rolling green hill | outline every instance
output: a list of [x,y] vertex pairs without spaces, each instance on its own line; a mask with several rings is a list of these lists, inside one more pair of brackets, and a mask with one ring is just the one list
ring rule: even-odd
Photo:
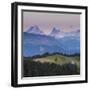
[[36,62],[46,63],[44,62],[48,63],[52,63],[61,65],[70,63],[71,64],[76,64],[78,69],[78,73],[80,70],[80,56],[68,56],[60,55],[56,54],[58,55],[52,55],[40,58],[38,58],[32,59]]
[[56,54],[54,55],[50,55],[38,57],[36,58],[37,57],[33,58],[31,58],[27,57],[29,58],[24,58],[24,74],[22,74],[26,77],[42,76],[46,76],[59,75],[73,75],[80,74],[80,56],[68,56]]
[[46,62],[58,64],[62,65],[63,64],[70,63],[74,64],[75,63],[79,64],[80,60],[80,58],[81,57],[77,56],[72,57],[74,56],[68,57],[70,56],[57,55],[52,55],[48,56],[40,58],[32,59],[35,61],[39,61],[43,63]]

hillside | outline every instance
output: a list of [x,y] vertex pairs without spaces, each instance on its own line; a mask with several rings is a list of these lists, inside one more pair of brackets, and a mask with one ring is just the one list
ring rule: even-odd
[[34,76],[42,76],[57,75],[71,75],[80,74],[80,56],[67,56],[61,55],[55,54],[57,55],[51,55],[40,57],[30,58],[30,60],[28,56],[28,58],[24,58],[24,75],[25,77]]

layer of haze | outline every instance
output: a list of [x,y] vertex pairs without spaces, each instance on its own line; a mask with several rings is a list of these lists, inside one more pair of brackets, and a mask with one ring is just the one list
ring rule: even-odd
[[67,32],[72,32],[76,30],[80,29],[80,14],[73,14],[59,13],[53,13],[39,12],[34,12],[24,11],[23,14],[23,30],[24,32],[28,30],[29,27],[36,25],[38,26],[40,30],[41,30],[46,34],[48,34],[52,31],[53,27],[56,27],[60,29],[60,31]]

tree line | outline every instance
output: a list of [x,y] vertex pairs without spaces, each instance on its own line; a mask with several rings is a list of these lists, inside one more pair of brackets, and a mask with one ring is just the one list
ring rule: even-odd
[[23,76],[25,77],[29,77],[44,76],[48,76],[63,75],[73,75],[80,74],[77,69],[77,65],[75,64],[71,64],[71,63],[60,65],[52,63],[48,63],[44,62],[45,63],[37,62],[36,62],[32,60],[24,60],[23,63]]
[[58,55],[68,56],[69,57],[80,56],[80,54],[78,53],[74,53],[76,54],[69,55],[62,53],[56,53],[58,52],[54,53],[49,53],[47,52],[41,55],[37,55],[30,57],[24,57],[24,59],[30,60],[31,59],[40,58],[49,56]]

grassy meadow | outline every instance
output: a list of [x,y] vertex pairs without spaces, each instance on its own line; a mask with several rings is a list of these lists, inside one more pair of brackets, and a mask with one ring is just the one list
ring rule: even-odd
[[43,76],[51,76],[55,75],[53,76],[58,75],[75,75],[80,74],[80,56],[77,55],[73,56],[68,56],[56,54],[54,55],[48,55],[39,57],[35,57],[31,58],[30,57],[26,58],[24,56],[24,64],[23,62],[24,68],[23,75],[24,77],[28,77]]

